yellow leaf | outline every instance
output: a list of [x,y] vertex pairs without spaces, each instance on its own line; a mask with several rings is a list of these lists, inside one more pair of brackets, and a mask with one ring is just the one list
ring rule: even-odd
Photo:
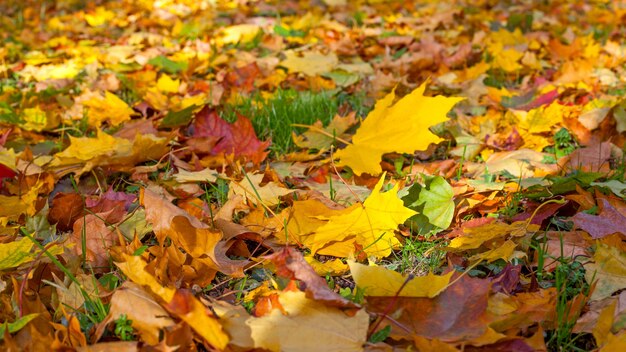
[[33,242],[25,236],[19,240],[7,243],[0,243],[0,270],[3,270],[16,267],[24,263],[31,261],[32,257],[30,251],[33,246]]
[[164,74],[158,79],[157,84],[157,89],[162,92],[169,93],[177,93],[179,92],[180,84],[180,80],[174,80],[169,76],[165,74]]
[[596,251],[593,258],[594,261],[584,265],[586,270],[585,277],[590,284],[593,280],[597,281],[596,287],[591,296],[591,301],[599,300],[610,296],[617,291],[626,288],[626,254],[619,248],[597,242]]
[[600,313],[596,324],[593,328],[592,333],[596,341],[597,346],[601,346],[605,344],[608,340],[608,336],[611,335],[611,330],[614,320],[616,302],[614,301],[603,309]]
[[36,212],[36,204],[38,193],[40,186],[36,186],[30,188],[27,192],[19,196],[8,196],[0,195],[0,217],[7,217],[11,220],[14,220],[18,218],[23,214],[30,216],[34,215]]
[[611,335],[613,334],[608,335],[607,339],[607,343],[598,351],[603,352],[607,352],[622,351],[626,350],[626,332],[622,332],[617,335]]
[[502,259],[508,262],[511,258],[517,245],[512,240],[507,240],[505,243],[491,250],[475,255],[470,258],[471,261],[480,261],[485,260],[490,263],[499,259]]
[[331,52],[326,55],[316,52],[305,52],[301,56],[296,52],[292,50],[284,51],[286,58],[279,65],[287,68],[289,72],[302,73],[309,76],[314,76],[329,72],[335,68],[339,62],[337,56]]
[[330,275],[334,276],[341,275],[349,269],[347,264],[343,263],[343,261],[339,259],[330,260],[322,263],[316,259],[312,256],[303,257],[307,263],[313,268],[318,275],[323,276]]
[[349,208],[337,211],[337,215],[318,218],[329,221],[315,230],[313,234],[305,239],[304,243],[309,245],[313,253],[342,257],[346,257],[354,253],[355,243],[361,246],[366,254],[378,257],[384,257],[389,255],[392,249],[400,245],[394,232],[406,219],[418,213],[404,206],[403,201],[397,197],[398,186],[397,184],[390,190],[384,193],[380,193],[384,180],[384,173],[370,195],[363,204],[356,204]]
[[137,284],[148,287],[151,291],[166,302],[170,302],[173,298],[175,293],[175,289],[163,286],[146,270],[147,263],[139,256],[133,256],[124,254],[122,255],[123,261],[116,264],[121,271],[127,276],[129,280]]
[[16,170],[17,160],[17,155],[13,149],[8,149],[0,146],[0,164],[1,164],[13,170]]
[[217,38],[217,42],[223,45],[226,44],[231,44],[239,42],[244,43],[253,40],[261,29],[258,25],[252,24],[238,24],[240,25],[235,25],[224,28],[221,32],[221,38]]
[[273,206],[279,204],[279,197],[280,197],[293,192],[293,190],[281,187],[273,182],[269,182],[261,187],[260,185],[263,179],[263,174],[249,174],[240,182],[232,181],[229,190],[229,198],[236,195],[240,195],[255,204],[262,203],[267,206]]
[[328,307],[319,302],[306,298],[304,292],[284,292],[280,294],[279,301],[287,314],[283,314],[280,309],[275,309],[268,315],[258,318],[248,318],[245,324],[251,328],[251,336],[255,346],[241,346],[248,348],[252,347],[266,349],[272,351],[347,351],[362,351],[366,338],[369,321],[369,316],[364,310],[360,310],[353,316],[349,316],[337,308]]
[[[22,264],[30,262],[42,256],[39,254],[30,250],[33,248],[33,242],[27,237],[20,238],[21,239],[6,243],[0,243],[0,270],[3,270],[17,267]],[[57,255],[63,253],[63,247],[55,244],[47,248],[48,253],[52,255]]]
[[169,150],[167,146],[168,142],[168,138],[162,138],[147,134],[145,135],[138,134],[132,142],[126,139],[112,136],[98,130],[96,138],[82,137],[70,137],[70,146],[61,152],[57,153],[51,163],[51,166],[56,167],[74,165],[82,168],[75,173],[79,175],[92,169],[97,166],[106,166],[104,165],[123,167],[133,166],[138,163],[148,160],[157,160]]
[[45,112],[38,107],[28,108],[23,110],[23,118],[26,123],[22,125],[22,128],[32,131],[41,131],[47,127],[48,121],[47,117]]
[[523,53],[514,49],[504,49],[502,43],[496,42],[489,48],[494,58],[492,65],[495,68],[499,68],[507,72],[515,72],[523,67],[518,61],[523,57]]
[[88,24],[93,27],[97,27],[105,24],[110,20],[115,18],[115,13],[101,6],[96,8],[95,13],[89,14],[85,14],[85,19]]
[[418,150],[426,149],[430,143],[435,143],[442,140],[429,131],[429,127],[447,120],[446,113],[463,98],[450,98],[441,96],[433,97],[427,97],[423,95],[426,87],[426,83],[392,105],[396,94],[392,92],[377,102],[374,109],[363,122],[352,139],[352,144],[337,152],[335,156],[340,159],[338,165],[347,165],[358,175],[365,173],[377,176],[382,170],[379,164],[383,154],[392,152],[405,153],[412,153]]
[[530,232],[537,231],[540,226],[533,224],[529,224],[524,221],[519,221],[509,225],[501,222],[494,222],[481,226],[464,229],[464,235],[454,238],[450,243],[448,247],[457,251],[463,251],[472,249],[476,249],[488,242],[497,240],[506,236],[517,237],[521,237]]
[[357,263],[349,259],[348,263],[353,278],[357,286],[364,289],[366,296],[389,297],[395,296],[406,297],[426,297],[433,298],[443,291],[449,283],[453,272],[440,276],[431,273],[422,277],[415,277],[409,280],[403,288],[402,288],[407,278],[399,273],[379,266],[369,266]]
[[133,109],[129,107],[126,103],[114,94],[106,90],[104,98],[98,96],[84,102],[83,105],[89,108],[88,115],[88,119],[90,126],[99,127],[103,122],[108,120],[112,126],[116,126],[126,121],[130,120],[130,116],[134,113]]

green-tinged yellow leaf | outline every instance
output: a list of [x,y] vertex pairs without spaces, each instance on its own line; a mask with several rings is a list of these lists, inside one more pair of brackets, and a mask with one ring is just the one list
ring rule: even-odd
[[19,318],[14,322],[10,323],[0,323],[0,340],[2,340],[8,328],[8,333],[13,333],[17,332],[25,326],[31,321],[39,315],[39,313],[28,314],[23,316]]
[[[357,286],[364,289],[366,296],[372,296],[391,297],[397,295],[403,297],[427,297],[432,298],[436,296],[446,288],[449,283],[453,272],[441,276],[430,273],[422,277],[416,277],[409,279],[397,272],[378,266],[369,266],[357,263],[352,260],[348,260],[348,264],[353,278]],[[407,280],[406,286],[402,287]]]
[[426,83],[393,104],[396,97],[394,91],[377,102],[374,109],[363,122],[352,139],[352,144],[343,149],[337,151],[334,156],[339,159],[338,164],[348,166],[358,175],[365,173],[376,175],[380,174],[382,170],[379,164],[383,154],[392,152],[403,153],[412,153],[418,150],[425,150],[430,143],[438,143],[441,139],[430,132],[429,127],[447,120],[447,111],[464,98],[450,98],[441,96],[429,97],[423,95],[426,87]]
[[30,252],[34,244],[31,240],[26,237],[20,239],[12,242],[4,243],[0,243],[0,270],[3,270],[16,267],[32,260],[32,256]]
[[396,185],[390,190],[384,193],[380,193],[385,177],[384,173],[370,195],[363,204],[356,204],[349,208],[337,211],[337,215],[318,218],[329,222],[316,229],[312,235],[307,237],[304,241],[311,249],[313,253],[342,257],[346,257],[356,252],[355,245],[362,247],[362,251],[369,255],[380,257],[388,256],[393,248],[398,247],[400,243],[394,233],[398,226],[417,213],[404,206],[402,201],[397,197],[398,185]]

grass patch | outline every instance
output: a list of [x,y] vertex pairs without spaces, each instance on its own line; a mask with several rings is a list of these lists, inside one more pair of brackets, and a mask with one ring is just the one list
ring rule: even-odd
[[389,263],[384,265],[389,269],[397,271],[406,274],[413,274],[419,276],[423,275],[429,272],[437,271],[440,267],[442,261],[447,253],[441,249],[446,245],[443,241],[436,240],[432,241],[427,241],[411,238],[406,238],[404,243],[400,250],[393,253]]
[[324,125],[328,124],[341,108],[350,111],[356,111],[357,115],[363,117],[370,109],[365,103],[365,95],[361,93],[354,95],[347,94],[343,92],[331,91],[313,92],[307,91],[301,92],[291,89],[284,90],[279,89],[269,98],[265,98],[258,93],[248,98],[242,98],[233,104],[227,104],[222,111],[222,117],[231,122],[235,120],[237,112],[247,117],[251,120],[258,137],[263,140],[272,139],[270,149],[275,156],[290,152],[295,149],[292,139],[292,132],[301,133],[306,129],[292,126],[292,124],[299,124],[310,125],[318,120],[322,121]]

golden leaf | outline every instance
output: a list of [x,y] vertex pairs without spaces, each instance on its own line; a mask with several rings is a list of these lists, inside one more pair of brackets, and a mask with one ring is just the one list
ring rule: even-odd
[[377,102],[374,109],[363,122],[352,139],[352,144],[336,152],[335,157],[341,160],[337,164],[349,166],[358,175],[365,173],[376,175],[380,174],[382,170],[379,164],[383,154],[392,152],[403,153],[412,153],[418,150],[426,149],[430,143],[436,143],[442,139],[429,132],[429,127],[447,120],[446,114],[451,108],[464,98],[450,98],[441,96],[433,97],[427,97],[423,95],[427,84],[424,84],[394,104],[395,96],[394,91]]
[[[408,279],[399,273],[379,266],[369,266],[357,263],[349,259],[348,264],[354,280],[357,286],[364,289],[366,296],[393,297],[397,295],[401,297],[426,297],[433,298],[443,291],[447,286],[453,273],[452,271],[447,274],[441,276],[430,273],[425,276]],[[408,280],[408,283],[404,284]]]
[[394,230],[407,219],[418,213],[405,207],[402,200],[397,197],[398,185],[396,185],[390,190],[384,193],[380,193],[384,180],[384,173],[370,195],[363,204],[357,204],[345,209],[336,211],[336,215],[318,218],[329,221],[315,230],[311,236],[307,237],[304,243],[310,246],[313,253],[342,257],[346,257],[354,253],[354,244],[361,245],[365,254],[379,257],[384,257],[390,254],[392,249],[397,247],[400,243],[395,236]]

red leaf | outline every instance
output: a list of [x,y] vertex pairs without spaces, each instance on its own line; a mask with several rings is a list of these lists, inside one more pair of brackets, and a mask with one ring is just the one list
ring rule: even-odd
[[575,226],[587,232],[595,239],[604,237],[614,233],[621,233],[626,235],[626,217],[619,212],[605,199],[599,199],[602,209],[599,214],[596,216],[584,213],[577,213],[572,219]]
[[250,120],[243,116],[238,114],[238,118],[232,125],[219,117],[216,111],[208,106],[205,106],[201,111],[196,114],[194,121],[190,129],[192,137],[215,137],[219,138],[218,142],[214,145],[211,151],[211,155],[228,154],[233,154],[237,159],[241,157],[258,164],[264,160],[268,153],[265,151],[270,144],[270,141],[261,142],[256,135]]

